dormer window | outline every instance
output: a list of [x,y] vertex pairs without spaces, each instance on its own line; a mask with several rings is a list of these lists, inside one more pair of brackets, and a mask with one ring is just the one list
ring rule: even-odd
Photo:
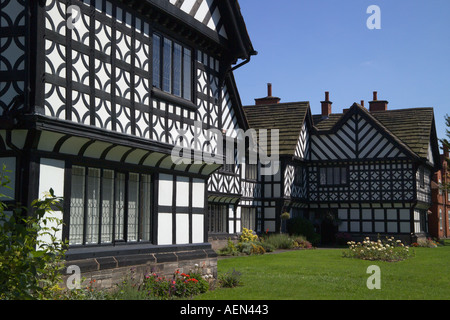
[[153,34],[153,86],[163,91],[185,99],[191,101],[192,99],[192,51],[178,43],[158,34]]

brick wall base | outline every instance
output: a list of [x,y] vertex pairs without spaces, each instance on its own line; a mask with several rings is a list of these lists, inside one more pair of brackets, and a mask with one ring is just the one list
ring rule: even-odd
[[90,286],[97,289],[113,289],[127,279],[131,278],[141,284],[146,274],[156,273],[162,276],[171,277],[177,269],[182,273],[188,273],[192,271],[198,271],[206,278],[212,280],[217,279],[217,255],[212,249],[200,249],[202,250],[159,253],[155,253],[115,256],[94,258],[66,261],[65,266],[62,287],[67,288],[68,281],[73,280],[71,269],[67,269],[71,266],[76,266],[80,268],[82,281],[81,287]]

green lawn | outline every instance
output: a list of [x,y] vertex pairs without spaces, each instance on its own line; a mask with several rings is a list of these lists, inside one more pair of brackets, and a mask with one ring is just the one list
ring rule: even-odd
[[[220,288],[197,297],[197,300],[316,300],[324,299],[339,300],[369,300],[384,299],[419,300],[430,299],[437,300],[450,300],[450,245],[436,248],[414,248],[415,256],[405,261],[392,263],[386,262],[356,260],[342,257],[342,249],[324,249],[293,251],[276,254],[270,254],[222,259],[218,262],[218,274],[234,269],[241,272],[243,285],[235,288],[229,289]],[[370,275],[366,273],[369,265],[378,265],[381,270],[381,290],[369,290],[365,284]]]

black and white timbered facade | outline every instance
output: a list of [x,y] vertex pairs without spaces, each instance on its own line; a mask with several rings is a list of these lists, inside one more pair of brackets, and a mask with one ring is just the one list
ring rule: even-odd
[[[334,221],[334,232],[346,232],[356,235],[390,234],[409,239],[427,232],[427,214],[431,199],[430,178],[439,165],[434,115],[432,108],[388,110],[374,97],[369,111],[357,103],[340,114],[332,113],[328,95],[323,103],[323,115],[312,115],[309,102],[283,103],[271,96],[257,100],[257,105],[242,107],[232,70],[242,66],[255,54],[236,1],[208,0],[40,0],[0,0],[0,160],[11,172],[11,189],[3,190],[8,204],[29,204],[51,188],[64,199],[63,211],[54,213],[65,221],[61,236],[69,242],[68,259],[121,256],[188,251],[199,257],[212,250],[210,242],[238,235],[244,227],[259,232],[278,232],[281,227],[280,215],[286,211],[313,221],[326,239],[322,226],[328,216]],[[265,165],[243,160],[237,149],[226,164],[209,160],[226,158],[219,141],[238,140],[241,133],[250,129],[279,130],[279,170],[270,175],[261,174]],[[182,150],[180,159],[173,161],[174,150]]]
[[311,115],[309,102],[287,103],[274,102],[269,90],[268,98],[257,99],[257,105],[244,107],[250,127],[275,129],[280,130],[281,181],[277,176],[270,178],[265,177],[261,180],[263,193],[260,198],[263,214],[259,222],[260,230],[280,231],[280,213],[290,211],[291,217],[300,216],[312,220],[324,243],[333,241],[336,233],[348,233],[356,238],[365,236],[392,235],[410,241],[427,235],[427,217],[431,202],[431,176],[439,167],[438,160],[439,154],[433,108],[387,110],[388,101],[379,101],[375,92],[369,110],[356,103],[342,113],[331,113],[331,104],[328,92],[322,104],[323,114]]
[[[57,196],[64,197],[63,212],[54,213],[65,221],[61,236],[69,242],[68,259],[137,253],[195,251],[202,253],[211,248],[208,242],[209,231],[218,228],[227,232],[239,232],[239,228],[230,230],[208,215],[208,208],[231,203],[241,195],[240,166],[235,165],[223,168],[221,163],[206,161],[209,156],[223,156],[217,145],[218,140],[228,135],[232,138],[235,130],[247,128],[232,71],[255,55],[237,1],[203,0],[199,1],[149,0],[130,1],[112,0],[0,0],[0,160],[11,172],[11,191],[6,190],[7,202],[28,204],[52,188]],[[181,162],[172,161],[174,147],[182,148]],[[220,136],[210,134],[219,130]]]

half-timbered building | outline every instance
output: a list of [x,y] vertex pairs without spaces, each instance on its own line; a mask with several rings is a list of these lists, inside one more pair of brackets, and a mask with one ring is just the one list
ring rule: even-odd
[[270,87],[268,97],[256,100],[256,105],[243,107],[250,127],[275,129],[280,130],[280,151],[281,171],[277,176],[260,178],[261,192],[257,198],[262,205],[260,219],[254,226],[257,230],[280,231],[280,213],[290,212],[292,217],[301,216],[313,221],[324,242],[332,242],[336,232],[348,233],[356,238],[365,236],[392,235],[409,242],[427,235],[428,210],[431,206],[431,177],[440,166],[438,145],[433,108],[420,108],[388,110],[388,101],[378,100],[376,91],[368,109],[356,103],[342,113],[333,113],[328,91],[322,104],[322,114],[312,115],[309,102],[281,103],[279,98],[272,98]]
[[[244,227],[259,232],[279,232],[282,212],[311,219],[319,229],[325,217],[332,217],[337,232],[348,232],[355,236],[387,234],[410,239],[427,233],[427,214],[431,199],[430,178],[439,166],[439,154],[432,108],[388,110],[386,101],[379,101],[375,95],[369,110],[356,103],[342,113],[332,113],[328,93],[322,103],[322,114],[313,116],[309,102],[280,103],[280,98],[273,97],[270,85],[267,98],[256,99],[256,105],[242,107],[232,70],[243,66],[255,54],[237,1],[205,0],[0,0],[0,162],[12,171],[10,189],[3,190],[7,204],[29,204],[51,188],[64,199],[62,211],[53,213],[65,222],[60,237],[68,241],[67,261],[94,275],[106,270],[104,278],[111,282],[111,269],[125,269],[129,266],[157,267],[171,274],[174,268],[188,268],[201,261],[214,275],[216,257],[210,243],[236,236]],[[278,147],[274,155],[278,157],[280,169],[263,175],[266,164],[261,161],[254,163],[235,146],[230,157],[221,141],[239,141],[250,129],[278,131]],[[256,134],[258,145],[266,145],[268,154],[272,151],[270,139]],[[244,143],[244,154],[250,150]]]
[[[68,240],[67,260],[83,265],[84,270],[100,270],[136,264],[161,263],[181,263],[186,260],[215,258],[215,254],[208,243],[208,230],[225,230],[216,216],[208,217],[208,207],[222,209],[222,204],[233,202],[242,190],[235,178],[242,168],[235,166],[217,171],[223,164],[206,160],[213,156],[224,156],[217,148],[219,137],[210,134],[214,129],[232,138],[236,129],[245,129],[246,125],[232,71],[247,62],[255,54],[237,1],[203,0],[147,0],[143,1],[101,0],[0,0],[0,160],[11,172],[11,191],[6,191],[7,203],[29,204],[51,188],[57,196],[64,197],[63,211],[54,213],[64,221],[61,237]],[[173,149],[181,146],[185,152],[180,156],[181,162],[173,162]]]

